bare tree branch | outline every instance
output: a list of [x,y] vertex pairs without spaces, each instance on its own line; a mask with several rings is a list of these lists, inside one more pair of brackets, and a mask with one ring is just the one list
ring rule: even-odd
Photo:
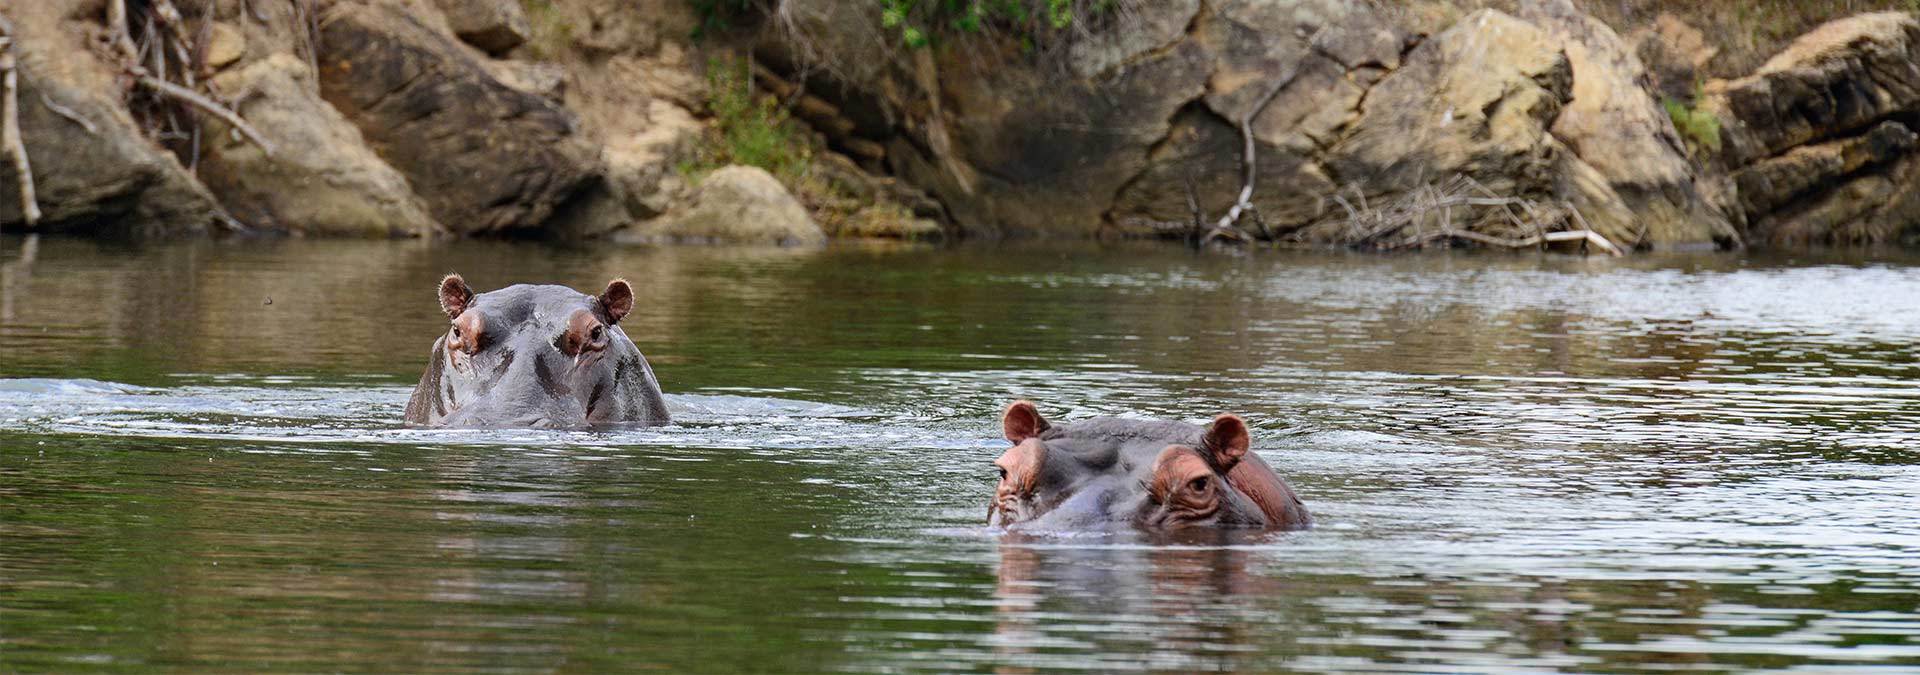
[[13,42],[9,28],[9,34],[0,38],[0,145],[4,145],[16,172],[22,212],[24,222],[30,226],[37,224],[42,216],[38,203],[29,158],[23,143],[19,120],[17,61],[13,52]]
[[136,81],[157,93],[172,97],[192,105],[218,117],[233,127],[270,157],[274,155],[274,147],[261,134],[237,114],[211,99],[192,90],[166,81],[149,74],[141,74]]

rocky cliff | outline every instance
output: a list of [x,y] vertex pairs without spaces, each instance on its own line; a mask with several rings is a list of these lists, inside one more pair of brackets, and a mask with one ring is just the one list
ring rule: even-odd
[[[1355,0],[1182,0],[1082,3],[1071,31],[970,30],[914,40],[876,3],[812,0],[746,3],[729,31],[701,25],[700,3],[659,0],[0,0],[15,76],[21,154],[30,159],[38,229],[179,232],[242,230],[361,236],[500,235],[812,243],[828,235],[941,231],[983,236],[1212,236],[1308,245],[1409,246],[1562,242],[1642,249],[1889,242],[1920,238],[1915,124],[1920,112],[1920,24],[1906,12],[1847,16],[1805,33],[1752,72],[1716,79],[1715,37],[1673,14],[1626,19],[1645,2],[1604,7],[1615,27],[1569,0],[1370,2]],[[752,57],[755,82],[805,128],[802,171],[693,168],[713,141],[709,59]],[[15,162],[0,162],[0,228],[27,221]]]

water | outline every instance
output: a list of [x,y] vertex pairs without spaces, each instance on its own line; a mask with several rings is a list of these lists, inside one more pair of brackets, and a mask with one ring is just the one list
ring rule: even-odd
[[[979,671],[983,670],[1660,671],[1920,669],[1920,261],[1900,254],[1599,259],[1497,255],[1359,256],[1325,254],[1199,255],[1160,246],[1035,245],[949,250],[853,246],[822,252],[287,241],[197,242],[143,246],[0,238],[0,376],[0,460],[0,672],[87,669],[147,671]],[[1150,537],[1128,534],[1017,536],[984,529],[1000,405],[1031,397],[1055,420],[1113,413],[1200,421],[1225,410],[1250,418],[1258,452],[1290,479],[1320,520],[1311,532]],[[596,432],[416,430],[395,423],[443,319],[431,299],[436,279],[453,269],[482,289],[531,280],[594,289],[619,274],[641,291],[628,331],[654,363],[679,423],[666,428]]]

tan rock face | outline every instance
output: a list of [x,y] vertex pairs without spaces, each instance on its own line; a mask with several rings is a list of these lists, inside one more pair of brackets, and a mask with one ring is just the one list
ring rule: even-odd
[[1635,55],[1645,64],[1652,79],[1655,93],[1664,98],[1692,103],[1697,86],[1703,83],[1708,65],[1719,52],[1703,32],[1673,14],[1662,13],[1652,25],[1635,31],[1628,37],[1628,43],[1634,46]]
[[[201,232],[214,220],[219,208],[212,196],[170,155],[147,140],[121,104],[116,69],[93,57],[82,32],[72,30],[67,18],[84,14],[82,0],[0,1],[0,7],[15,26],[14,54],[18,60],[18,100],[23,143],[30,158],[42,214],[39,230],[93,232],[106,225],[153,233]],[[13,228],[22,222],[22,210],[12,162],[0,162],[0,225]]]
[[811,220],[803,206],[771,175],[758,167],[728,166],[712,173],[702,181],[690,204],[683,209],[633,226],[619,233],[615,238],[626,241],[671,241],[697,243],[737,243],[791,245],[820,245],[826,238],[820,227]]
[[891,134],[881,154],[893,172],[934,193],[967,231],[1084,234],[1103,227],[1137,235],[1186,229],[1196,201],[1210,221],[1236,201],[1245,181],[1243,121],[1252,135],[1256,178],[1250,201],[1269,229],[1334,240],[1337,195],[1390,198],[1464,174],[1506,194],[1572,204],[1622,246],[1732,245],[1738,237],[1718,206],[1703,193],[1667,113],[1646,89],[1644,68],[1618,35],[1562,0],[1528,1],[1526,21],[1491,10],[1460,17],[1432,37],[1418,37],[1415,25],[1432,19],[1376,3],[1323,0],[1281,3],[1234,0],[1145,4],[1067,50],[1063,74],[1018,59],[1016,50],[976,44],[905,60],[857,39],[864,14],[823,0],[796,0],[786,5],[814,31],[816,56],[845,64],[843,91],[824,95],[855,128],[824,130],[841,145]]
[[1718,159],[1731,174],[1754,239],[1775,244],[1830,243],[1872,243],[1920,238],[1920,170],[1916,170],[1915,135],[1909,124],[1920,111],[1920,22],[1908,13],[1891,12],[1860,15],[1828,23],[1801,37],[1749,77],[1709,85],[1702,107],[1720,119],[1723,149]]
[[1360,115],[1359,104],[1381,74],[1400,65],[1401,34],[1362,3],[1315,2],[1286,5],[1230,1],[1198,17],[1186,42],[1197,47],[1191,56],[1208,75],[1201,96],[1179,111],[1165,135],[1145,153],[1149,163],[1121,192],[1106,216],[1123,231],[1141,234],[1189,226],[1188,184],[1198,202],[1216,212],[1236,200],[1244,182],[1244,142],[1239,123],[1252,115],[1249,126],[1256,141],[1257,187],[1251,197],[1263,220],[1277,228],[1296,228],[1326,215],[1330,205],[1324,197],[1340,187],[1324,164],[1327,148],[1338,141]]
[[221,76],[214,83],[223,91],[249,93],[239,112],[280,151],[270,159],[257,147],[226,132],[223,124],[210,126],[200,177],[237,218],[252,225],[320,235],[377,236],[419,236],[441,231],[403,177],[365,145],[359,130],[317,96],[306,62],[287,54],[278,54]]
[[1542,32],[1523,22],[1490,9],[1469,16],[1412,52],[1404,66],[1374,86],[1351,135],[1334,148],[1330,165],[1339,176],[1348,176],[1369,193],[1393,193],[1434,182],[1453,173],[1468,173],[1502,194],[1539,194],[1551,183],[1557,158],[1548,128],[1561,111],[1572,88],[1572,70],[1566,58]]
[[503,85],[463,52],[395,6],[376,1],[365,4],[339,3],[324,15],[320,29],[323,52],[320,79],[322,97],[352,122],[382,158],[401,172],[424,199],[434,219],[457,233],[473,233],[538,228],[580,190],[600,182],[603,168],[597,148],[578,133],[573,115],[550,100]]
[[446,16],[449,26],[461,40],[490,54],[502,54],[526,42],[531,30],[530,23],[518,0],[436,0],[438,6]]
[[214,69],[226,68],[246,55],[247,49],[246,39],[242,31],[224,23],[214,23],[209,30],[205,51],[205,64]]
[[1643,85],[1646,69],[1613,29],[1574,9],[1570,0],[1545,0],[1527,4],[1520,17],[1543,31],[1551,42],[1562,45],[1573,72],[1571,100],[1550,127],[1554,136],[1569,146],[1580,161],[1590,165],[1605,181],[1582,199],[1591,203],[1619,202],[1621,210],[1605,209],[1587,218],[1602,221],[1607,213],[1628,213],[1628,222],[1595,223],[1596,227],[1643,233],[1618,243],[1663,248],[1737,243],[1739,236],[1723,214],[1723,205],[1709,203],[1696,186],[1697,178],[1669,114]]
[[1723,115],[1723,138],[1728,162],[1741,165],[1835,134],[1863,129],[1884,118],[1920,104],[1920,24],[1909,14],[1891,12],[1861,15],[1826,24],[1796,41],[1750,77],[1714,85],[1709,92],[1716,109]]

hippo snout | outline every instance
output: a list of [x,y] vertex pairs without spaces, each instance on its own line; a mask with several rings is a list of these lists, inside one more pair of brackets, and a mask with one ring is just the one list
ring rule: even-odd
[[448,415],[443,423],[448,426],[488,428],[533,428],[556,429],[581,428],[589,425],[585,407],[575,404],[566,406],[566,401],[555,401],[558,405],[530,408],[522,404],[495,404],[484,402],[463,407]]

